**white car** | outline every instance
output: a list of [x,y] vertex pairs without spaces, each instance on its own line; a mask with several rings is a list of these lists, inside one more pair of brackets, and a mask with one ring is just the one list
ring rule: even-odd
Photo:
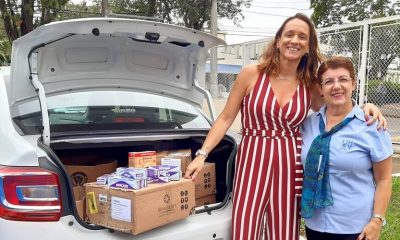
[[[66,171],[62,157],[66,153],[74,155],[92,153],[126,157],[127,148],[132,151],[145,149],[166,150],[181,147],[190,148],[193,153],[200,148],[214,117],[211,99],[208,92],[203,89],[205,78],[205,65],[209,49],[225,42],[210,35],[194,30],[166,24],[139,20],[98,18],[94,19],[78,19],[47,24],[13,42],[11,67],[1,69],[0,83],[0,235],[2,240],[34,239],[94,239],[98,240],[131,239],[175,239],[230,239],[231,215],[231,192],[237,139],[227,135],[209,156],[208,161],[216,163],[217,203],[208,206],[195,208],[197,213],[186,218],[137,235],[113,231],[83,221],[78,215],[74,200],[71,181]],[[204,97],[207,101],[211,114],[211,121],[200,111]],[[119,166],[127,164],[119,160]]]

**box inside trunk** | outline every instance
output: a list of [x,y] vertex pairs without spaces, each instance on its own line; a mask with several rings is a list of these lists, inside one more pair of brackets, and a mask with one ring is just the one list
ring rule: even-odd
[[[82,185],[87,182],[95,181],[95,176],[104,174],[117,167],[127,167],[129,162],[128,157],[128,152],[153,151],[157,152],[188,149],[191,151],[192,159],[195,157],[194,154],[201,146],[205,137],[184,137],[180,136],[175,139],[163,140],[129,141],[125,140],[117,142],[115,141],[90,143],[88,142],[73,143],[65,141],[52,144],[51,148],[61,161],[67,171],[74,169],[81,170],[81,172],[88,171],[90,174],[76,174],[72,176],[67,173],[71,180],[71,187]],[[233,138],[226,136],[215,148],[210,154],[206,161],[215,164],[215,200],[217,204],[212,207],[198,208],[195,213],[213,210],[223,206],[228,199],[232,184],[233,179],[234,151],[236,151],[236,144]]]

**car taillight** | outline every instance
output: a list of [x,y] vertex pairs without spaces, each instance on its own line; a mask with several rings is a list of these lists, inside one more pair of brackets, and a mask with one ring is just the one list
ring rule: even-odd
[[0,217],[6,219],[20,221],[58,221],[61,215],[62,207],[60,193],[60,186],[57,174],[41,168],[35,167],[0,167]]

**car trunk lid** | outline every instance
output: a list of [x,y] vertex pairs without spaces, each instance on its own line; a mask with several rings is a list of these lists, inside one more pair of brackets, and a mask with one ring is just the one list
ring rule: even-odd
[[50,132],[46,101],[47,97],[74,92],[97,90],[121,90],[149,92],[167,96],[196,105],[201,106],[204,96],[208,94],[203,88],[205,77],[205,64],[210,48],[225,43],[220,39],[198,31],[171,25],[140,20],[95,18],[57,22],[42,26],[30,33],[14,41],[10,74],[10,83],[9,100],[12,118],[27,113],[21,106],[34,100],[39,96],[43,118],[45,143],[49,143]]

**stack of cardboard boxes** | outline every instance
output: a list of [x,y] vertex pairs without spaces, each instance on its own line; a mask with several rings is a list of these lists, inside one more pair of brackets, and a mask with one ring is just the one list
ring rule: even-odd
[[178,181],[172,181],[168,183],[161,183],[149,184],[147,187],[137,190],[117,188],[111,188],[106,185],[100,185],[93,183],[86,184],[87,210],[87,215],[90,223],[116,230],[133,234],[137,234],[166,224],[186,217],[194,213],[195,202],[194,191],[194,183],[189,179],[182,179]]
[[81,219],[85,219],[85,191],[84,184],[96,181],[96,178],[104,174],[112,172],[117,168],[117,160],[106,160],[95,156],[91,156],[83,160],[78,158],[70,159],[63,159],[67,163],[65,167],[70,177],[73,186],[73,190],[76,208]]
[[128,153],[129,168],[117,166],[117,161],[92,166],[74,165],[66,166],[68,172],[74,185],[74,195],[78,212],[82,219],[90,223],[102,226],[119,231],[137,234],[186,217],[194,213],[195,206],[201,206],[216,202],[215,195],[216,191],[215,164],[211,163],[206,163],[195,181],[181,178],[184,172],[191,161],[191,152],[189,148],[184,150],[166,151],[158,152],[152,151]]

